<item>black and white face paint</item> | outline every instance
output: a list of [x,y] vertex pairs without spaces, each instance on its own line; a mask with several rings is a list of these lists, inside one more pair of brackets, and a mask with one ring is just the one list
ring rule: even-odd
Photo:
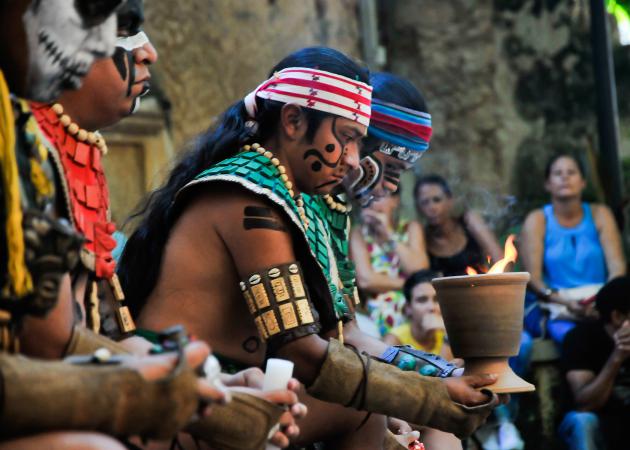
[[349,182],[345,186],[351,197],[357,201],[361,207],[367,207],[374,199],[372,191],[382,178],[383,172],[380,161],[369,155],[361,159],[359,169],[353,173],[351,177],[347,177]]
[[122,0],[32,0],[23,17],[24,26],[28,47],[27,98],[46,102],[54,100],[63,89],[77,89],[95,59],[109,56],[114,49],[116,34],[116,20],[114,10],[121,4]]
[[[147,36],[142,30],[133,36],[123,37],[118,37],[116,41],[116,48],[113,57],[113,61],[122,80],[127,82],[127,96],[131,97],[132,88],[136,80],[134,51],[141,48],[150,42]],[[138,110],[140,103],[140,98],[149,92],[148,86],[136,97],[133,100],[130,113],[134,113]]]

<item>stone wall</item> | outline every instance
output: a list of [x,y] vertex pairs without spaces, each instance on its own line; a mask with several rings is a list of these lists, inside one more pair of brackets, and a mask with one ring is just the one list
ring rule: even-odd
[[178,149],[185,141],[206,128],[228,106],[245,95],[265,79],[272,66],[289,53],[305,46],[318,45],[332,46],[353,56],[359,56],[359,37],[357,0],[182,0],[175,2],[171,0],[146,0],[146,30],[159,52],[159,59],[154,71],[156,77],[172,105],[171,115],[175,144]]
[[542,167],[551,152],[563,149],[580,151],[588,162],[597,144],[593,81],[588,33],[587,2],[564,2],[548,0],[465,0],[441,1],[390,0],[381,2],[384,38],[388,53],[389,69],[412,80],[425,94],[433,116],[434,136],[431,150],[421,161],[420,172],[436,172],[446,176],[453,184],[456,191],[464,195],[466,203],[475,205],[500,227],[508,226],[498,220],[506,217],[517,223],[524,212],[544,201]]

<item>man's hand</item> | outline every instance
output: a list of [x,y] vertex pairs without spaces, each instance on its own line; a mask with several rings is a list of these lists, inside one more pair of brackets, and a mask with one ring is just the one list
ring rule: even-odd
[[397,441],[402,445],[406,447],[411,443],[419,439],[420,437],[420,432],[413,430],[411,426],[406,422],[402,420],[390,417],[387,417],[387,423],[388,429],[394,434]]
[[626,320],[621,327],[617,330],[613,336],[615,344],[615,356],[622,362],[630,357],[630,320]]
[[450,398],[455,402],[467,406],[474,406],[486,403],[490,400],[487,395],[477,389],[494,383],[497,379],[497,374],[484,374],[482,375],[469,375],[458,377],[450,377],[443,379],[448,391]]
[[361,212],[362,219],[364,223],[368,225],[376,235],[380,242],[385,242],[390,240],[393,231],[390,226],[387,216],[385,214],[367,209]]

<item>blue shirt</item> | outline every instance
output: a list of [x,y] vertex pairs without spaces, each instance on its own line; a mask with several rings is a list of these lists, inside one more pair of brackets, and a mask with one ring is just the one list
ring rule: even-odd
[[568,228],[559,224],[555,218],[551,204],[545,205],[543,209],[546,222],[544,245],[543,274],[546,284],[554,289],[572,288],[592,284],[605,283],[607,279],[607,272],[606,261],[599,237],[592,215],[590,206],[586,203],[582,203],[583,219],[577,226]]

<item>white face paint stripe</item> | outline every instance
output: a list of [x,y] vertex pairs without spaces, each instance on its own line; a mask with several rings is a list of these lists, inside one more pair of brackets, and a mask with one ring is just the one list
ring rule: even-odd
[[140,48],[149,42],[148,36],[142,31],[132,36],[126,37],[118,37],[116,42],[116,46],[121,48],[127,51],[132,51],[136,49]]

